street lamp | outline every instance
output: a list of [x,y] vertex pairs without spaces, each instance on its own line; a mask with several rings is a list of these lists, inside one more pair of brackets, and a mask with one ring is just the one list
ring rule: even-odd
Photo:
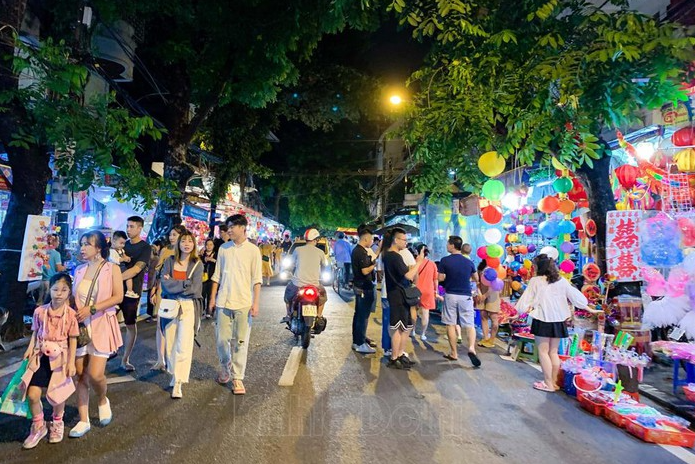
[[389,101],[392,105],[397,106],[401,104],[402,102],[402,97],[399,95],[392,95],[391,97],[390,95]]

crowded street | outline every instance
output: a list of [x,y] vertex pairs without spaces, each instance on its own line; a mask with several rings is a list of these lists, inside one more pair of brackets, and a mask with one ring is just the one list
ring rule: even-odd
[[[582,410],[575,401],[562,394],[551,395],[528,388],[539,373],[529,365],[502,360],[503,347],[481,351],[482,369],[472,369],[467,360],[455,363],[442,358],[446,343],[441,324],[433,325],[429,342],[415,341],[411,351],[419,367],[409,372],[387,370],[382,353],[364,356],[351,351],[349,341],[353,302],[343,300],[330,290],[326,313],[328,324],[325,332],[317,335],[301,358],[292,387],[278,386],[294,345],[292,335],[278,322],[282,315],[282,286],[274,284],[262,289],[260,314],[254,323],[244,397],[232,395],[230,388],[215,384],[216,365],[213,322],[204,320],[198,336],[201,346],[194,349],[192,376],[182,401],[170,400],[167,374],[149,371],[155,359],[153,325],[140,322],[141,336],[132,358],[137,371],[129,376],[118,370],[118,358],[108,363],[109,393],[115,419],[107,428],[96,427],[84,439],[67,439],[60,447],[43,442],[31,454],[18,447],[30,424],[20,418],[0,417],[0,453],[3,463],[104,463],[124,461],[158,463],[228,462],[241,452],[246,462],[318,463],[323,462],[363,463],[370,462],[442,462],[543,464],[562,463],[630,463],[639,455],[639,462],[668,463],[695,462],[694,453],[677,448],[646,444]],[[0,386],[7,382],[12,354],[1,356]],[[381,330],[379,310],[370,321],[369,335],[377,341]],[[70,425],[77,420],[74,401],[69,400],[64,421]]]

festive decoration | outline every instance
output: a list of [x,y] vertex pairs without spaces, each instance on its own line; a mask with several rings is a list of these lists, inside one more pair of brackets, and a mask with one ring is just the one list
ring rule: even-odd
[[564,194],[570,191],[573,187],[572,180],[568,177],[560,177],[553,182],[553,187],[556,192]]
[[488,224],[494,225],[500,223],[503,217],[503,214],[501,208],[495,205],[489,205],[482,208],[481,213],[482,219]]
[[559,206],[559,201],[556,197],[552,196],[547,196],[540,200],[538,204],[538,209],[542,212],[549,214],[557,210]]
[[534,227],[530,225],[526,225],[524,230],[524,234],[528,236],[532,235],[534,232]]
[[546,238],[553,238],[558,235],[559,231],[558,223],[554,221],[544,221],[539,224],[539,232]]
[[573,242],[565,241],[567,242],[563,242],[560,246],[560,250],[564,253],[567,254],[572,254],[575,250],[575,246],[571,243]]
[[584,227],[585,234],[589,237],[593,237],[596,235],[597,231],[597,226],[594,220],[593,219],[589,219],[586,223]]
[[507,272],[504,266],[500,265],[495,269],[497,273],[497,278],[504,280],[507,276]]
[[572,200],[566,199],[559,202],[558,211],[559,211],[564,214],[567,215],[571,214],[575,209],[576,205]]
[[484,237],[485,241],[491,244],[497,244],[502,238],[502,234],[498,229],[494,228],[489,228],[491,229],[487,229],[484,233]]
[[682,234],[682,240],[683,246],[687,247],[691,247],[695,246],[695,225],[692,219],[686,217],[682,217],[677,219],[678,226]]
[[498,278],[493,281],[492,281],[490,286],[492,290],[499,291],[503,290],[504,286],[504,281]]
[[482,195],[487,199],[493,201],[498,201],[504,196],[505,192],[505,188],[504,184],[500,181],[495,179],[490,179],[483,184],[482,191]]
[[695,145],[695,127],[689,126],[678,130],[674,132],[671,139],[674,146],[680,147],[684,147],[691,146]]
[[559,268],[562,272],[568,273],[572,273],[573,272],[575,268],[575,264],[570,260],[565,260],[560,263]]
[[478,248],[476,253],[479,258],[481,259],[485,259],[488,257],[486,249],[486,246],[482,246]]
[[647,265],[660,267],[678,265],[683,259],[683,254],[680,247],[681,239],[681,232],[677,222],[662,212],[655,216],[645,220],[640,223],[641,240],[639,246],[642,261]]
[[493,258],[489,257],[485,259],[487,266],[494,269],[498,268],[501,264],[500,259],[498,258]]
[[642,173],[640,168],[630,165],[626,164],[621,166],[620,166],[614,171],[617,178],[621,186],[627,190],[631,189],[635,186],[638,177],[640,177]]
[[684,172],[690,172],[695,171],[695,149],[691,148],[687,148],[678,152],[674,155],[673,160],[677,164],[679,171]]
[[498,275],[495,269],[487,268],[483,271],[483,276],[489,281],[491,282],[498,278]]
[[482,173],[489,177],[494,177],[500,174],[505,171],[506,162],[504,158],[494,151],[490,151],[485,153],[479,158],[478,163],[479,168]]
[[528,253],[532,253],[535,252],[536,248],[537,247],[533,244],[529,244],[527,247],[527,249]]
[[493,245],[488,245],[486,248],[487,256],[491,258],[498,258],[502,256],[504,252],[504,250],[501,246],[496,244],[491,244]]

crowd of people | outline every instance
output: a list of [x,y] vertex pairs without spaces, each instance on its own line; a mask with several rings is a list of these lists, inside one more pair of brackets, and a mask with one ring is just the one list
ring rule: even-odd
[[[141,238],[144,220],[137,216],[128,218],[126,231],[114,233],[110,245],[100,231],[85,232],[79,240],[82,265],[76,268],[73,277],[57,268],[48,278],[45,303],[34,310],[31,341],[23,357],[29,361],[23,379],[32,414],[32,425],[23,447],[34,448],[47,434],[51,443],[61,442],[64,434],[63,415],[66,400],[76,392],[79,420],[68,435],[78,439],[90,431],[89,407],[91,390],[95,393],[100,425],[107,426],[112,420],[105,373],[106,363],[122,347],[121,370],[134,371],[130,359],[137,337],[137,316],[146,272],[148,277],[148,315],[156,325],[157,370],[169,372],[172,399],[183,398],[183,385],[189,382],[195,337],[201,317],[216,318],[215,336],[219,365],[216,381],[223,386],[231,381],[233,394],[246,394],[244,380],[253,318],[258,315],[261,288],[293,243],[288,235],[276,243],[262,242],[257,246],[246,238],[248,220],[242,215],[232,215],[220,227],[220,239],[208,239],[199,251],[193,234],[181,225],[174,226],[166,237],[150,244]],[[446,326],[449,349],[444,358],[458,361],[458,345],[465,343],[472,366],[481,367],[475,346],[491,346],[497,331],[500,294],[486,286],[481,278],[483,266],[476,268],[469,256],[472,248],[457,236],[450,236],[446,246],[449,254],[437,263],[430,260],[428,246],[420,243],[409,249],[405,230],[397,227],[388,230],[380,241],[367,226],[358,228],[358,241],[353,247],[341,236],[334,242],[335,251],[346,244],[349,253],[340,257],[342,266],[349,262],[355,305],[352,326],[352,349],[361,354],[376,353],[376,343],[367,337],[368,322],[377,300],[377,282],[381,281],[382,327],[381,345],[389,368],[410,369],[416,364],[405,352],[410,335],[426,341],[430,312],[441,302],[441,320]],[[560,338],[568,335],[564,323],[571,315],[566,299],[579,308],[586,308],[586,298],[559,275],[553,258],[541,253],[535,260],[536,273],[516,307],[533,311],[532,333],[536,334],[544,380],[533,385],[539,390],[554,391],[559,362],[556,349]],[[326,253],[315,246],[321,234],[315,229],[307,229],[303,245],[293,248],[294,276],[285,289],[285,301],[288,305],[301,286],[314,285],[321,291],[317,321],[325,321],[322,315],[327,296],[320,280],[321,269],[328,265]],[[474,318],[476,306],[483,315],[483,339],[477,345]],[[54,409],[51,423],[44,418],[41,400],[43,394]],[[126,326],[124,340],[119,325],[119,311]],[[420,333],[415,330],[419,318]]]

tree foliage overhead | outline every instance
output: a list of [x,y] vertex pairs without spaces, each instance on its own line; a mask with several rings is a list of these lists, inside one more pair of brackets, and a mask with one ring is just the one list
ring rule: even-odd
[[[635,121],[642,108],[653,108],[686,98],[681,83],[687,80],[695,39],[685,28],[627,10],[625,0],[606,1],[623,8],[614,12],[606,12],[594,4],[581,0],[518,0],[512,8],[506,0],[455,0],[435,2],[395,0],[391,5],[402,23],[412,26],[414,38],[432,38],[435,43],[426,65],[411,77],[419,86],[405,132],[418,161],[456,171],[457,178],[476,183],[480,180],[474,164],[479,154],[488,150],[496,150],[517,163],[527,165],[539,160],[547,163],[553,155],[569,167],[590,166],[603,154],[599,141],[602,130],[627,126]],[[446,178],[439,171],[425,170],[416,184],[420,190],[442,191]]]

